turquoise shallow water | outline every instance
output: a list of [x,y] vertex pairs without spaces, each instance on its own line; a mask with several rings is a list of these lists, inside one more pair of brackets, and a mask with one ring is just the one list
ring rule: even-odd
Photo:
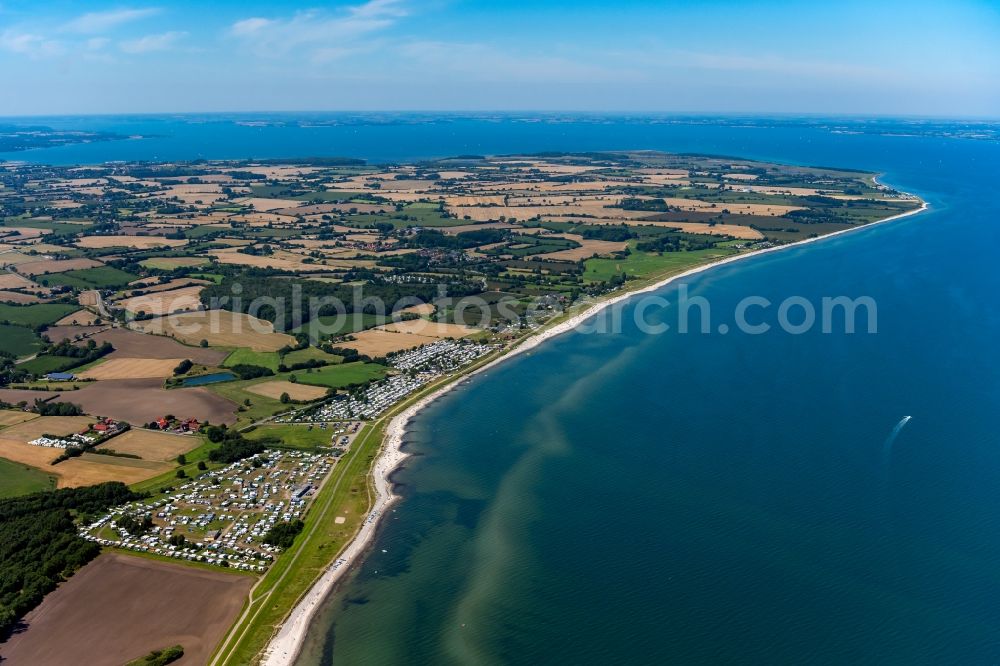
[[[995,423],[1000,396],[1000,363],[993,347],[1000,332],[997,186],[1000,146],[993,143],[925,137],[836,134],[809,127],[657,126],[625,122],[544,124],[468,121],[438,125],[267,131],[219,126],[215,131],[162,122],[158,143],[130,142],[40,151],[30,158],[72,162],[159,155],[169,157],[322,154],[398,159],[470,152],[644,148],[729,154],[799,163],[850,166],[884,171],[887,183],[922,194],[934,207],[927,214],[712,270],[686,282],[691,293],[709,298],[715,322],[728,322],[739,299],[758,294],[776,303],[789,296],[871,296],[878,304],[878,335],[680,334],[647,335],[628,323],[615,335],[568,334],[467,382],[418,416],[406,439],[413,456],[395,477],[403,498],[385,522],[368,558],[329,600],[310,634],[301,664],[814,663],[985,664],[1000,661],[1000,442]],[[887,451],[886,440],[904,415],[913,416]],[[674,321],[674,309],[652,309],[649,316]],[[661,293],[676,302],[676,284]],[[96,128],[123,128],[119,119]]]

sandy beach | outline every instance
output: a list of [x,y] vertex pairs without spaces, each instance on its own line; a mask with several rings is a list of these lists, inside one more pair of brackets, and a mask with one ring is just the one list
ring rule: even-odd
[[391,419],[385,430],[385,436],[372,472],[376,496],[372,510],[357,534],[292,610],[264,652],[261,663],[270,666],[282,666],[294,663],[302,646],[309,625],[321,603],[352,565],[363,558],[366,548],[376,533],[380,518],[396,499],[389,477],[408,456],[401,448],[405,431],[410,420],[429,404],[460,384],[466,378],[486,370],[516,355],[530,350],[550,339],[574,329],[603,310],[639,295],[660,289],[669,284],[723,265],[824,240],[921,213],[929,208],[924,201],[920,208],[864,225],[792,243],[729,257],[670,276],[651,284],[587,305],[581,312],[522,341],[503,355],[469,372],[422,398]]

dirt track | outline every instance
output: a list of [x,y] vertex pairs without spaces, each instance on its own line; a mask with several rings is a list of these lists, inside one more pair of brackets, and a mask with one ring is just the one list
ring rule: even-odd
[[175,664],[190,666],[206,663],[211,652],[239,611],[254,579],[248,576],[230,574],[109,552],[90,563],[49,596],[25,618],[26,628],[0,645],[4,665],[89,666],[118,666],[153,650],[179,644],[184,646],[185,656]]

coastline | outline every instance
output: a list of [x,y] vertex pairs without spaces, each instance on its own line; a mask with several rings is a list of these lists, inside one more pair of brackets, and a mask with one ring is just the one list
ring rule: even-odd
[[[262,653],[260,663],[269,666],[282,666],[294,664],[301,650],[307,632],[317,609],[352,565],[363,558],[366,549],[374,537],[383,513],[400,497],[392,492],[391,475],[410,454],[402,451],[403,438],[410,420],[428,405],[450,391],[467,378],[484,371],[523,352],[529,351],[552,338],[572,330],[604,310],[638,295],[658,290],[676,281],[727,264],[820,241],[922,213],[929,209],[929,204],[921,198],[920,208],[862,225],[819,236],[728,257],[663,278],[652,283],[591,304],[562,322],[528,337],[498,357],[468,372],[456,376],[452,381],[421,398],[393,417],[386,426],[382,444],[371,470],[372,481],[376,494],[371,511],[356,535],[296,604]],[[878,183],[876,175],[872,181]]]

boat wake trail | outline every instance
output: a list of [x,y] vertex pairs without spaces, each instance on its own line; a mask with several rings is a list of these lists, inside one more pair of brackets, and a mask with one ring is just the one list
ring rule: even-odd
[[912,416],[904,416],[895,426],[883,445],[883,464],[887,469],[891,459],[893,445],[900,432],[907,424],[911,420]]

